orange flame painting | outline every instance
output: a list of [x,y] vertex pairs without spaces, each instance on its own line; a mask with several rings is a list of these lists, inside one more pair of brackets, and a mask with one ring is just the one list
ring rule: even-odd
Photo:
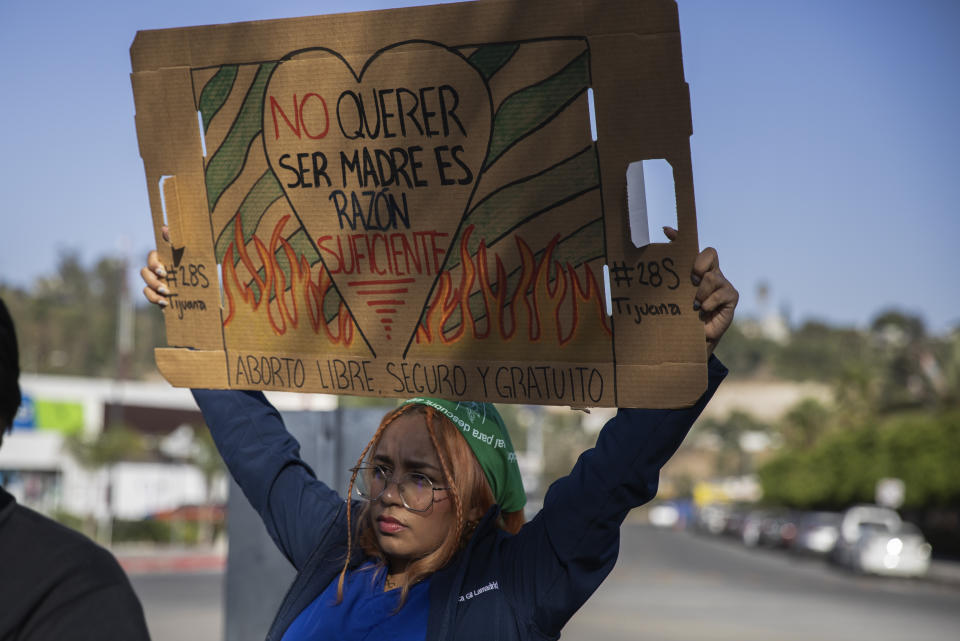
[[[440,274],[430,301],[425,306],[414,337],[416,346],[446,346],[462,343],[506,344],[547,343],[564,349],[581,339],[595,341],[599,334],[607,340],[613,335],[605,311],[604,293],[589,262],[576,266],[553,259],[560,235],[555,236],[538,257],[521,236],[514,237],[521,263],[510,276],[500,255],[491,253],[483,239],[472,257],[467,246],[475,230],[472,225],[463,230],[458,249],[461,264]],[[328,296],[336,296],[331,277],[320,260],[310,265],[308,259],[295,251],[282,233],[291,217],[285,214],[278,220],[266,244],[255,232],[246,243],[239,214],[234,220],[234,239],[227,249],[223,261],[225,307],[224,326],[228,329],[240,312],[264,319],[275,337],[304,332],[322,336],[332,345],[352,347],[356,331],[354,320],[342,300],[337,302],[337,314],[330,319],[324,311]],[[247,249],[251,244],[257,256],[253,257]]]
[[[303,255],[298,255],[282,234],[291,215],[285,215],[277,222],[271,235],[269,247],[254,233],[251,238],[262,268],[257,268],[247,249],[244,237],[241,217],[238,213],[234,220],[235,239],[226,250],[223,261],[223,282],[226,311],[223,322],[225,328],[230,326],[239,311],[239,304],[245,304],[247,311],[255,313],[265,307],[267,322],[274,335],[281,336],[301,329],[301,309],[305,310],[313,334],[323,334],[331,344],[349,347],[353,342],[355,321],[341,301],[335,318],[336,330],[332,327],[323,310],[327,298],[333,288],[332,280],[321,262],[311,266]],[[247,278],[243,283],[237,273],[237,266],[242,266]],[[289,276],[280,261],[280,255],[286,258]]]

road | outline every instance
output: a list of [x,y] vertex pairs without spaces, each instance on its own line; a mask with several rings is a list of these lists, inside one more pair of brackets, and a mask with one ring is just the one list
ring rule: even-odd
[[187,572],[175,573],[134,574],[130,578],[143,606],[152,641],[221,641],[223,633],[223,572]]
[[[814,639],[832,641],[919,641],[957,638],[960,627],[960,588],[924,582],[855,576],[812,559],[797,559],[779,552],[746,549],[731,540],[658,530],[645,525],[624,525],[620,559],[613,573],[589,602],[570,622],[563,633],[564,641],[636,641],[640,639],[698,641],[786,641]],[[154,641],[218,641],[221,631],[222,573],[135,575],[132,581],[144,604]]]
[[814,559],[798,559],[781,552],[748,549],[731,540],[654,529],[648,526],[626,525],[623,531],[620,558],[610,577],[567,626],[562,637],[567,641],[635,641],[639,639],[718,641],[822,640],[919,641],[957,638],[960,627],[960,589],[918,581],[855,576]]

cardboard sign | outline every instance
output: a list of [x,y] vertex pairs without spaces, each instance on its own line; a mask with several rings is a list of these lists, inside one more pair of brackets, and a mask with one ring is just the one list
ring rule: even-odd
[[[158,369],[174,385],[405,397],[423,394],[455,399],[582,406],[678,406],[693,403],[706,387],[705,346],[689,274],[698,249],[689,148],[691,129],[688,90],[683,76],[677,11],[674,1],[482,0],[470,3],[137,33],[131,52],[137,127],[157,239],[172,296],[165,314],[169,347],[156,350]],[[663,158],[673,170],[679,240],[637,247],[631,241],[626,179],[630,163]],[[596,142],[591,135],[590,94],[595,104]],[[163,223],[170,226],[171,244],[159,240]]]

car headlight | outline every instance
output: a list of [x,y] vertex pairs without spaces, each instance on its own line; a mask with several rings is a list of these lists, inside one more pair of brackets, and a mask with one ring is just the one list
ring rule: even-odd
[[899,538],[894,537],[889,540],[886,544],[886,554],[894,556],[899,555],[903,549],[903,541]]

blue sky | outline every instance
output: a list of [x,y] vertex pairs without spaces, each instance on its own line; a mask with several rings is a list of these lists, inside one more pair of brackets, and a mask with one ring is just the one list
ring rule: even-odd
[[[768,283],[774,307],[786,307],[794,324],[813,318],[840,324],[865,326],[880,309],[895,307],[922,315],[934,332],[960,325],[955,247],[960,239],[960,82],[959,2],[926,0],[910,3],[881,0],[787,1],[679,0],[686,77],[691,89],[694,133],[691,142],[701,244],[718,247],[724,272],[741,289],[741,315],[758,314],[757,283]],[[0,2],[0,55],[6,62],[0,121],[6,125],[0,169],[0,212],[5,230],[0,237],[0,280],[22,287],[55,269],[59,250],[77,249],[85,261],[126,251],[137,263],[153,243],[143,170],[136,142],[128,49],[137,30],[402,6],[423,3],[369,0],[271,3],[242,0],[139,2],[99,1],[79,3],[57,0],[42,3]]]

